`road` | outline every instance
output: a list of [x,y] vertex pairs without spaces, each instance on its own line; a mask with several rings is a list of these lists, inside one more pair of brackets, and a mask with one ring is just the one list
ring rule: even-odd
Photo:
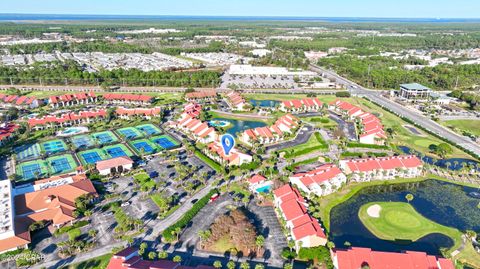
[[409,109],[382,96],[380,91],[365,88],[347,79],[342,77],[334,72],[317,66],[311,65],[310,70],[321,73],[329,79],[335,79],[338,84],[342,84],[346,88],[350,90],[353,95],[363,96],[375,103],[391,111],[397,115],[408,119],[431,132],[449,141],[475,153],[476,155],[480,156],[480,146],[468,138],[458,134],[439,124],[419,113]]

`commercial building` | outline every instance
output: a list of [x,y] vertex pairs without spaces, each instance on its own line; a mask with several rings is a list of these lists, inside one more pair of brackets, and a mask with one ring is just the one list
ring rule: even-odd
[[59,176],[41,181],[29,186],[24,186],[19,189],[13,189],[8,180],[0,181],[0,203],[2,203],[1,211],[4,217],[0,226],[0,253],[21,248],[26,248],[31,241],[29,230],[30,224],[39,221],[47,221],[57,228],[75,221],[74,212],[76,208],[75,204],[75,200],[81,196],[90,196],[93,200],[98,195],[92,183],[83,173],[79,175],[64,177]]
[[403,155],[399,156],[386,157],[372,158],[366,158],[346,160],[340,160],[340,167],[344,172],[345,174],[350,175],[353,180],[361,182],[365,181],[394,179],[395,177],[412,178],[420,176],[423,170],[423,165],[421,160],[417,157],[413,155]]
[[347,179],[345,175],[336,165],[332,164],[326,164],[308,172],[295,174],[289,177],[291,184],[297,186],[301,190],[309,195],[313,194],[318,196],[322,196],[327,195],[332,193],[338,189],[344,184],[346,184]]
[[98,161],[96,164],[96,168],[99,172],[100,175],[107,175],[121,173],[131,170],[133,166],[133,160],[126,156],[123,156],[114,158],[111,159]]
[[230,75],[244,75],[248,76],[250,75],[255,76],[259,75],[270,76],[295,76],[301,78],[312,78],[317,76],[317,73],[311,71],[297,70],[292,71],[286,68],[282,67],[259,66],[245,65],[231,65],[228,71]]
[[286,221],[286,227],[290,232],[290,236],[294,243],[298,252],[301,247],[305,248],[314,247],[327,244],[327,238],[317,219],[314,218],[308,214],[307,208],[307,204],[297,189],[293,188],[287,184],[273,191],[274,197],[274,203],[278,214]]
[[441,258],[426,254],[425,252],[420,252],[408,251],[400,253],[392,252],[374,251],[368,248],[353,247],[347,250],[341,250],[337,249],[332,252],[332,259],[335,269],[357,269],[361,268],[384,269],[398,268],[405,269],[454,269],[455,267],[453,263],[450,259]]
[[411,83],[409,84],[401,84],[400,87],[400,91],[399,96],[406,99],[411,100],[425,100],[429,98],[431,91],[431,89],[427,87],[417,83]]

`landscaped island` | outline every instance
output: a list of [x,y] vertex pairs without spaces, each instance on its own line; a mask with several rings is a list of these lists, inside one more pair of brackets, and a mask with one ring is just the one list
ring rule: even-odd
[[416,211],[411,204],[400,202],[374,202],[363,205],[358,212],[360,220],[374,235],[382,239],[389,240],[406,240],[415,241],[429,234],[436,233],[441,233],[453,239],[455,243],[452,249],[456,249],[461,243],[461,237],[462,233],[456,229],[444,226],[436,223],[426,218]]

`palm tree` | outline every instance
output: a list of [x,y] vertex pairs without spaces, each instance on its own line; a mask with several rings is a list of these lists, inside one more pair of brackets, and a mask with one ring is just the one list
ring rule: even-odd
[[150,260],[154,260],[157,256],[156,252],[152,251],[148,253],[148,257]]
[[158,258],[162,259],[166,259],[168,257],[168,253],[165,251],[159,251],[157,257],[158,255]]
[[181,256],[177,255],[173,257],[173,261],[175,262],[179,262],[178,263],[182,261],[182,260]]
[[409,193],[405,196],[405,197],[408,203],[410,203],[414,198],[413,194]]
[[227,268],[230,269],[235,269],[235,265],[236,266],[234,261],[230,260],[227,264]]
[[240,264],[240,268],[243,269],[250,269],[250,266],[248,262],[243,262]]
[[215,262],[214,260],[213,267],[217,269],[218,269],[222,268],[222,264],[220,260],[216,260]]
[[257,252],[263,247],[265,243],[265,239],[263,235],[260,235],[256,237],[255,243],[257,247]]

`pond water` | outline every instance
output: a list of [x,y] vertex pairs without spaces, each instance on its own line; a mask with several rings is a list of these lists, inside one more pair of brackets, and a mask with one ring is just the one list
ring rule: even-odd
[[[467,167],[472,164],[474,165],[478,165],[479,163],[473,160],[464,158],[460,158],[438,159],[427,156],[425,156],[420,159],[426,163],[437,166],[443,168],[447,168],[451,170],[459,170],[463,168],[463,163],[466,163]],[[419,157],[421,157],[419,152],[412,150],[409,147],[405,146],[399,146],[398,148],[407,154],[411,154],[412,152]],[[449,163],[448,165],[446,164]]]
[[276,106],[280,103],[280,101],[272,100],[259,100],[251,99],[250,102],[254,107],[259,106],[265,108],[272,108]]
[[330,236],[337,247],[344,247],[344,242],[349,242],[352,246],[367,247],[380,251],[400,251],[404,250],[423,251],[433,255],[440,255],[440,248],[453,246],[453,240],[441,234],[430,234],[414,242],[406,241],[389,241],[380,239],[375,236],[363,225],[358,216],[358,211],[361,206],[367,203],[388,201],[399,202],[406,202],[405,196],[409,193],[414,194],[414,199],[410,203],[418,212],[427,218],[440,224],[464,231],[469,229],[480,232],[480,210],[477,206],[480,200],[468,195],[478,189],[453,184],[436,180],[428,180],[423,182],[374,186],[364,188],[347,201],[334,207],[331,212]]
[[226,127],[229,128],[225,131],[230,134],[235,136],[236,134],[237,133],[245,131],[245,130],[254,128],[267,126],[266,122],[256,121],[241,120],[235,119],[215,118],[214,117],[213,121],[226,121],[230,123],[230,125]]

